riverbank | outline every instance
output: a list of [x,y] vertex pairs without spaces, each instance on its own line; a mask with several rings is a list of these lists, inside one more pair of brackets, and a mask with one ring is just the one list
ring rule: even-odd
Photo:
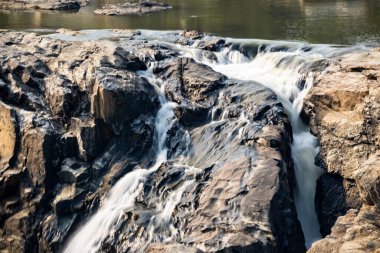
[[3,0],[1,1],[0,2],[0,9],[11,10],[79,10],[81,6],[85,6],[87,4],[88,0],[63,0],[65,1],[59,0],[52,0],[22,1],[13,1]]

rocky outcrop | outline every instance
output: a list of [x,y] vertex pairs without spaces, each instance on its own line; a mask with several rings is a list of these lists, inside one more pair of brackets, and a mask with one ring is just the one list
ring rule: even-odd
[[0,3],[0,9],[10,9],[25,10],[29,9],[52,10],[77,10],[82,6],[86,5],[87,4],[87,0],[86,1],[78,0],[47,0],[49,1],[43,0],[45,1],[39,0],[18,0],[14,1],[8,0],[1,0]]
[[[116,40],[80,41],[81,32],[61,35],[69,41],[31,33],[2,33],[0,37],[0,179],[0,250],[7,252],[58,252],[79,223],[96,210],[110,189],[118,180],[132,171],[149,168],[155,162],[155,118],[164,98],[160,96],[159,88],[163,89],[168,101],[177,103],[174,109],[176,117],[167,135],[168,160],[148,176],[132,207],[119,217],[117,228],[108,235],[99,247],[100,252],[134,251],[143,249],[149,252],[305,252],[304,240],[293,201],[294,172],[290,153],[291,127],[282,105],[272,91],[257,83],[232,80],[189,58],[178,58],[178,52],[149,41],[138,33],[123,33],[122,39]],[[195,37],[189,38],[175,34],[176,40],[184,44],[200,43]],[[209,50],[220,48],[209,41]]]
[[380,183],[380,75],[380,53],[376,51],[368,53],[355,53],[346,55],[335,61],[329,66],[324,74],[318,77],[305,102],[306,111],[310,118],[312,132],[319,137],[321,148],[319,163],[329,172],[320,178],[317,188],[317,204],[323,235],[331,234],[324,239],[314,244],[309,252],[372,252],[380,247],[378,232],[380,223],[380,201],[379,197]]
[[150,2],[126,3],[111,4],[107,4],[100,9],[95,10],[94,13],[101,15],[107,15],[111,16],[118,15],[139,15],[151,13],[158,12],[170,9],[172,8],[169,4],[163,3],[152,2],[148,1]]
[[145,79],[137,75],[135,71],[147,69],[145,64],[132,54],[124,51],[114,43],[82,42],[66,42],[26,33],[2,33],[0,40],[1,53],[0,62],[0,192],[0,214],[1,234],[0,249],[12,252],[34,252],[41,251],[56,252],[76,223],[97,206],[103,178],[119,160],[128,157],[133,161],[141,159],[142,154],[149,151],[152,141],[153,128],[151,120],[159,106],[158,97],[154,87]]

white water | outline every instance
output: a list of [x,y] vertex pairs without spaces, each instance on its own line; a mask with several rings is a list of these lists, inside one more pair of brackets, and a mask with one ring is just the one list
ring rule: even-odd
[[[157,153],[156,163],[148,169],[136,169],[122,177],[112,188],[109,194],[101,204],[100,209],[81,227],[77,231],[64,248],[63,252],[68,253],[80,252],[83,253],[92,253],[97,252],[100,247],[102,242],[110,235],[112,235],[126,211],[132,210],[135,205],[136,197],[142,192],[144,183],[149,175],[157,170],[167,159],[167,149],[165,145],[168,130],[170,129],[175,119],[173,109],[177,104],[171,102],[167,102],[163,93],[162,83],[158,80],[152,78],[149,69],[144,75],[155,87],[159,94],[161,103],[161,107],[157,114],[155,121],[155,141]],[[152,220],[147,229],[151,230],[148,234],[148,244],[154,237],[154,230],[160,227],[166,228],[169,227],[169,235],[173,236],[174,232],[168,221],[176,205],[179,201],[185,189],[193,181],[187,181],[170,195],[165,205],[157,207],[159,215],[153,216]],[[135,251],[143,251],[143,247]],[[161,84],[161,87],[157,86]]]
[[[295,203],[299,220],[303,230],[307,247],[309,248],[313,242],[321,238],[319,230],[319,223],[315,211],[314,201],[317,178],[322,174],[322,170],[314,164],[316,156],[319,150],[317,139],[310,132],[309,127],[304,124],[300,118],[304,98],[310,89],[313,83],[313,73],[308,72],[309,66],[316,61],[323,59],[323,55],[316,53],[306,53],[300,50],[289,52],[261,52],[252,60],[247,59],[244,55],[237,51],[233,51],[226,49],[219,53],[216,53],[217,61],[211,61],[202,57],[202,53],[197,49],[186,50],[185,56],[193,58],[212,67],[215,71],[219,72],[231,78],[242,80],[258,82],[273,90],[277,95],[281,101],[291,121],[293,131],[292,156],[295,167],[296,184],[295,197]],[[304,88],[300,90],[299,85],[302,80],[305,80]]]

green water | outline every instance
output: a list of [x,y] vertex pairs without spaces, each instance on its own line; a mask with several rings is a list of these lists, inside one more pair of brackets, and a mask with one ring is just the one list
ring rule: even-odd
[[195,29],[223,36],[246,38],[253,38],[279,40],[300,40],[315,43],[353,44],[357,43],[380,44],[380,0],[168,0],[164,1],[174,6],[171,10],[143,16],[97,16],[92,11],[106,3],[119,2],[115,0],[90,0],[90,4],[76,12],[40,11],[0,11],[0,28],[7,29],[66,28],[78,30],[83,29],[115,28],[169,30],[180,29]]

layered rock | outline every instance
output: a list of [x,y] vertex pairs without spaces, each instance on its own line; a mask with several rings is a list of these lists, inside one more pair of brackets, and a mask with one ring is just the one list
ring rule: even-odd
[[[313,133],[319,137],[321,148],[321,153],[317,163],[325,167],[328,173],[320,178],[317,188],[317,204],[323,235],[329,234],[332,226],[331,235],[313,245],[310,252],[372,252],[380,247],[380,242],[378,234],[380,216],[379,212],[380,202],[379,198],[380,182],[379,170],[380,166],[380,53],[376,51],[367,53],[355,53],[346,55],[335,61],[329,66],[324,74],[319,76],[314,86],[307,97],[305,102],[306,110],[311,119],[311,128]],[[335,222],[337,217],[345,214],[350,209],[346,215],[341,217]]]

